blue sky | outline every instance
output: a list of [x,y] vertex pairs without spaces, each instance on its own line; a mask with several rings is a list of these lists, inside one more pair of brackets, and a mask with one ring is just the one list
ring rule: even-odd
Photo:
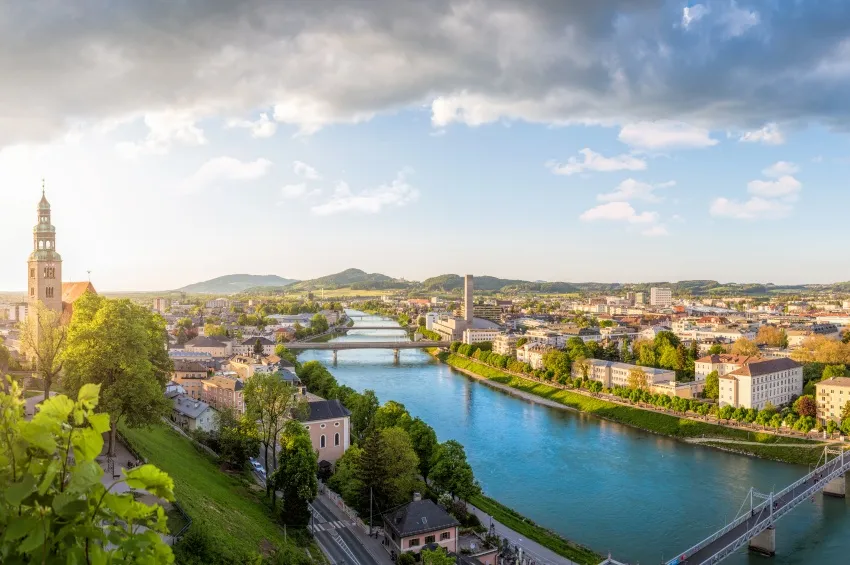
[[[559,2],[461,1],[364,3],[306,4],[285,12],[258,0],[241,4],[188,2],[183,9],[118,2],[107,16],[76,7],[57,15],[14,1],[0,11],[0,46],[25,54],[22,62],[0,62],[0,71],[22,79],[0,94],[0,266],[0,290],[22,290],[42,176],[46,178],[66,280],[84,279],[89,268],[98,288],[111,290],[166,289],[237,271],[307,279],[352,267],[415,280],[448,272],[563,281],[640,281],[700,278],[786,283],[850,280],[850,258],[840,251],[847,237],[850,87],[850,8],[844,2],[599,2],[566,6]],[[29,38],[38,32],[53,33],[49,49]],[[18,31],[14,21],[27,16],[31,29]]]

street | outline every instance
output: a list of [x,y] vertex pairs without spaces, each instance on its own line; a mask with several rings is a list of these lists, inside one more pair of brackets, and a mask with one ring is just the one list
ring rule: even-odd
[[[384,565],[384,560],[378,561],[359,539],[363,534],[353,530],[355,527],[350,520],[341,520],[327,504],[319,496],[310,506],[313,517],[312,529],[316,540],[335,565]],[[386,562],[390,561],[387,555]]]

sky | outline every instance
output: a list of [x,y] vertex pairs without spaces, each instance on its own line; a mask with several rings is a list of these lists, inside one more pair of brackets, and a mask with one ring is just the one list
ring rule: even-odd
[[108,0],[45,2],[6,0],[0,9],[0,225],[0,290],[23,291],[43,177],[52,209],[65,281],[91,279],[99,290],[164,290],[231,273],[272,274],[304,280],[353,267],[416,281],[443,273],[471,273],[532,280],[628,282],[703,279],[725,282],[822,283],[850,280],[850,254],[843,251],[850,236],[850,3],[843,0],[682,1],[642,0],[464,0],[331,2]]

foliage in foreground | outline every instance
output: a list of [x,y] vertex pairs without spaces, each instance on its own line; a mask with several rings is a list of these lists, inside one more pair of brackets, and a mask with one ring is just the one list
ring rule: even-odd
[[0,491],[0,562],[10,564],[22,563],[117,564],[129,563],[148,564],[173,563],[174,558],[170,547],[164,543],[159,534],[167,532],[165,512],[161,506],[144,504],[135,500],[132,493],[116,494],[111,489],[123,481],[132,489],[142,489],[165,500],[173,500],[173,483],[169,476],[152,465],[144,465],[125,472],[125,479],[113,482],[107,489],[101,482],[103,471],[95,459],[103,449],[103,434],[109,430],[109,414],[95,414],[100,386],[89,384],[80,387],[76,402],[63,395],[47,398],[30,422],[23,421],[23,402],[17,384],[9,381],[11,394],[0,393]]

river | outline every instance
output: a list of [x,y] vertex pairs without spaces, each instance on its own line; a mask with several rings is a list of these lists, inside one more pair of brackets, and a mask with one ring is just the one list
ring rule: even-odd
[[[464,444],[469,461],[486,494],[572,540],[619,559],[649,564],[669,559],[714,532],[738,511],[751,486],[765,493],[782,488],[806,472],[806,468],[726,453],[706,447],[697,447],[583,414],[543,406],[506,394],[439,363],[422,350],[401,350],[400,363],[394,365],[392,350],[340,350],[337,364],[333,366],[331,351],[307,350],[299,356],[301,361],[317,360],[326,365],[340,382],[358,390],[373,389],[382,402],[395,399],[434,428],[440,441],[455,439]],[[817,496],[813,503],[806,502],[777,524],[775,564],[850,563],[850,517],[845,500]],[[366,330],[337,338],[341,340],[397,341],[404,338],[400,331]],[[741,550],[724,564],[767,563],[764,558]],[[397,326],[394,321],[368,316],[355,324]]]

